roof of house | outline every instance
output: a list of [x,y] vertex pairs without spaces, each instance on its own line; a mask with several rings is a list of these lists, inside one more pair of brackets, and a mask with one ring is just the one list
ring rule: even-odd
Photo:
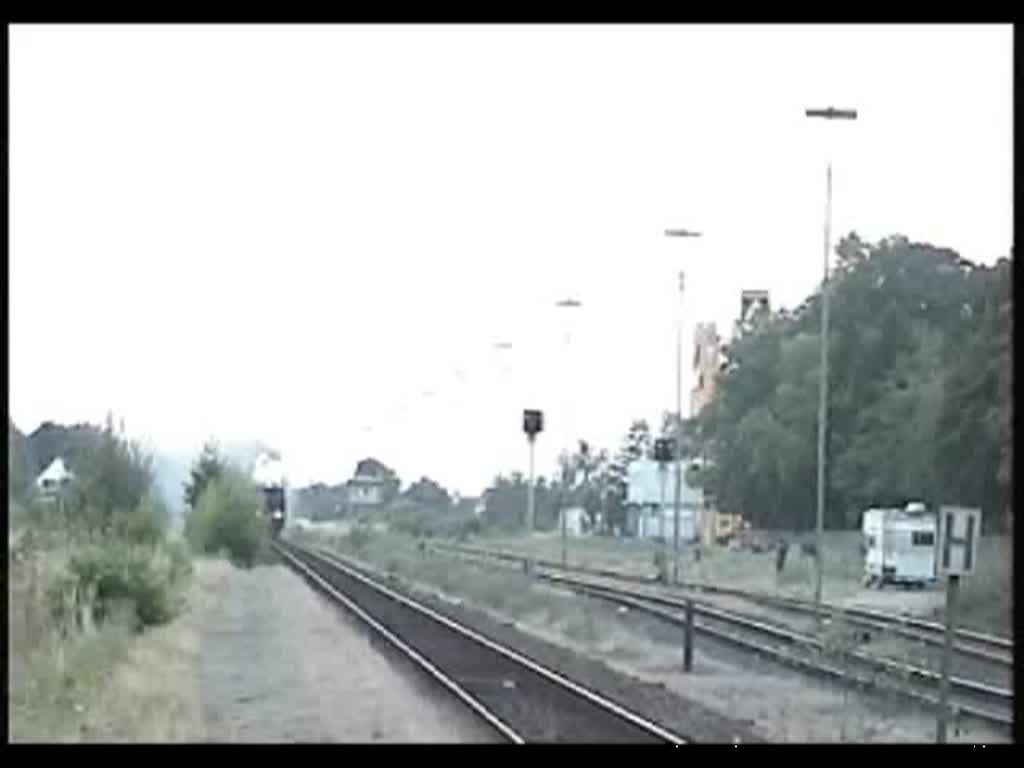
[[57,456],[51,463],[38,477],[36,481],[37,485],[42,485],[48,481],[58,483],[71,479],[73,475],[67,468],[62,458]]
[[380,485],[384,483],[384,478],[379,476],[362,474],[363,475],[356,475],[346,482],[351,485]]

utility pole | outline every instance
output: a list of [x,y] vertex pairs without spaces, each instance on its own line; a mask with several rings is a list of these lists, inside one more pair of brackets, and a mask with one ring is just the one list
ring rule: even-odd
[[529,456],[527,504],[525,527],[527,535],[531,535],[534,529],[535,507],[535,434],[528,434]]
[[[822,619],[821,610],[823,571],[823,533],[826,499],[826,491],[828,372],[829,306],[830,291],[829,276],[832,194],[832,166],[829,160],[826,175],[826,190],[821,326],[819,398],[817,442],[817,499],[816,544],[815,615],[819,623]],[[856,120],[857,110],[842,110],[830,107],[826,109],[806,109],[805,115],[811,118]]]
[[677,322],[676,389],[675,468],[675,479],[673,525],[673,584],[678,585],[679,581],[679,532],[681,512],[682,470],[682,382],[683,304],[685,284],[684,272],[680,270],[679,275],[679,306]]
[[[568,391],[572,364],[570,354],[572,347],[572,323],[573,315],[569,314],[565,327],[563,360],[567,372],[562,376],[563,406],[563,417],[565,421],[565,427],[562,431],[562,439],[568,473],[563,479],[559,501],[561,524],[561,561],[564,568],[567,564],[567,552],[568,540],[567,521],[568,501],[571,497],[571,487],[575,479],[575,469],[572,464],[573,436],[572,431],[574,424],[569,416],[572,393]],[[556,302],[555,307],[564,310],[576,310],[582,306],[582,302],[572,297]]]
[[[682,385],[683,302],[685,283],[684,271],[679,271],[678,276],[679,304],[676,329],[676,399],[675,422],[675,471],[674,512],[673,516],[674,526],[673,536],[674,548],[673,583],[678,585],[679,547],[679,532],[681,512],[682,478]],[[701,236],[700,232],[683,229],[667,229],[665,235],[671,237],[697,238]]]

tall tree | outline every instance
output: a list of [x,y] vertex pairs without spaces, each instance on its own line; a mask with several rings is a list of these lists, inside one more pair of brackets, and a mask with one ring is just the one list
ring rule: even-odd
[[[861,509],[872,504],[901,504],[914,499],[982,505],[990,522],[1006,518],[1009,481],[1009,372],[1010,260],[1002,260],[993,268],[969,264],[952,251],[894,236],[870,245],[853,234],[840,242],[834,279],[830,341],[827,526],[855,526]],[[796,308],[738,336],[729,344],[717,398],[696,423],[697,445],[712,458],[704,481],[718,495],[718,506],[745,514],[757,524],[772,527],[807,527],[813,524],[815,507],[820,296],[817,292]]]
[[216,440],[210,439],[204,445],[201,453],[190,471],[190,478],[185,485],[184,492],[185,502],[188,508],[194,510],[202,493],[212,480],[222,475],[225,469],[226,462],[220,454]]

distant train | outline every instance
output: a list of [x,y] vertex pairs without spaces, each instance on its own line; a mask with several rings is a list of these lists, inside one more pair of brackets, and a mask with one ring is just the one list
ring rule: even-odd
[[263,500],[262,514],[269,518],[271,535],[276,538],[284,527],[286,520],[286,479],[280,460],[263,453],[256,461],[253,471],[253,479],[261,489]]
[[272,536],[276,538],[284,527],[286,510],[285,491],[283,485],[273,485],[262,488],[264,499],[264,506],[263,513],[270,518],[270,527]]

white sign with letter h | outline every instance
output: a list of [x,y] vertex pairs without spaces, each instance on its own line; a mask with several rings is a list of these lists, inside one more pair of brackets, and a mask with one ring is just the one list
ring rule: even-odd
[[938,574],[948,576],[963,576],[972,574],[976,566],[978,545],[981,528],[981,510],[977,508],[969,508],[949,506],[941,506],[939,513]]

